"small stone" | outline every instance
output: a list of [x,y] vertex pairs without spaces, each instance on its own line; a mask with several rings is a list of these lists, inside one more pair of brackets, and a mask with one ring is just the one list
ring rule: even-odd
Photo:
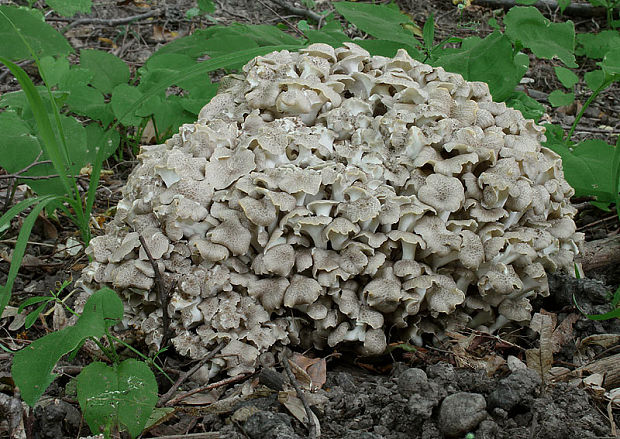
[[474,393],[460,392],[451,395],[445,398],[441,405],[438,424],[441,431],[445,436],[451,437],[462,436],[469,432],[475,430],[479,423],[487,417],[486,406],[486,401],[482,395]]
[[426,373],[422,369],[416,368],[409,368],[400,375],[398,381],[398,388],[399,392],[402,396],[409,397],[413,394],[423,393],[428,386],[428,379]]

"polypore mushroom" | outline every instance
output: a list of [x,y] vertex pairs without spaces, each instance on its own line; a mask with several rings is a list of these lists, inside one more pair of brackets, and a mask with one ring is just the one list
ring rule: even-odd
[[583,235],[576,233],[569,199],[573,191],[564,180],[559,155],[539,145],[544,131],[502,103],[493,103],[486,84],[466,82],[461,76],[420,63],[400,49],[394,58],[374,56],[351,42],[340,48],[316,43],[297,52],[280,51],[256,58],[222,86],[220,92],[201,110],[197,123],[186,125],[163,145],[144,146],[125,187],[114,219],[106,227],[106,235],[92,239],[88,252],[93,258],[80,280],[87,292],[105,285],[115,287],[126,301],[128,316],[123,323],[141,329],[150,348],[159,349],[163,337],[162,316],[154,288],[155,273],[138,238],[143,235],[165,283],[176,286],[170,297],[172,343],[179,353],[199,360],[221,340],[229,344],[207,367],[210,376],[225,368],[231,374],[254,370],[260,357],[279,343],[323,347],[348,342],[367,354],[382,354],[389,339],[422,342],[422,333],[438,334],[465,325],[495,329],[511,321],[522,323],[529,319],[531,297],[549,294],[545,269],[570,269]]

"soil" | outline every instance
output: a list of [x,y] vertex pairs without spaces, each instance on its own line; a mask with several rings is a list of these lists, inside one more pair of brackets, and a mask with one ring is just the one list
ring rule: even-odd
[[[587,272],[585,278],[577,279],[561,274],[550,276],[551,296],[534,302],[534,311],[551,316],[557,326],[553,374],[542,379],[535,370],[526,368],[528,349],[537,350],[541,337],[529,328],[507,328],[495,336],[473,332],[454,333],[414,351],[407,345],[394,346],[390,354],[376,358],[361,358],[346,352],[305,352],[303,357],[326,365],[326,373],[293,370],[303,388],[308,376],[326,382],[312,392],[305,389],[303,399],[312,406],[323,438],[357,438],[361,439],[466,437],[485,438],[599,438],[616,436],[619,405],[610,404],[604,393],[620,386],[619,354],[620,319],[600,321],[586,319],[575,306],[576,302],[584,313],[602,313],[609,310],[610,293],[620,284],[620,267],[611,265]],[[309,436],[305,412],[280,363],[267,361],[260,373],[238,380],[213,384],[212,389],[181,400],[169,418],[145,433],[143,437],[300,438]],[[65,33],[76,50],[89,47],[113,52],[135,69],[174,34],[182,36],[211,23],[205,18],[185,19],[185,12],[195,4],[191,0],[96,2],[89,17],[112,19],[136,15],[160,7],[163,12],[157,18],[124,26],[89,24],[77,26]],[[82,250],[71,256],[58,246],[79,233],[61,216],[57,220],[40,217],[33,233],[23,267],[14,289],[13,306],[33,295],[45,294],[65,279],[77,279],[87,260]],[[33,412],[24,411],[22,438],[72,438],[89,435],[76,400],[72,378],[97,355],[86,346],[75,359],[59,363],[61,375],[49,388]],[[436,37],[486,35],[492,30],[486,22],[500,11],[476,5],[466,8],[459,22],[458,10],[450,1],[402,0],[396,3],[421,25],[431,12],[436,20]],[[272,1],[217,0],[216,23],[284,24],[292,33],[300,18]],[[575,134],[578,139],[599,138],[612,143],[620,131],[620,94],[617,86],[602,94],[586,113]],[[0,344],[19,350],[61,323],[61,315],[50,315],[27,330],[14,317],[0,320]],[[596,209],[583,200],[573,200],[581,208],[576,222],[588,241],[616,236],[620,229],[617,214]],[[108,163],[111,173],[103,177],[96,206],[97,219],[106,220],[108,209],[120,199],[120,189],[134,163],[128,150],[129,161]],[[15,413],[14,384],[10,378],[11,354],[0,352],[0,437],[9,437],[9,420]],[[532,59],[526,87],[542,104],[551,91],[560,87],[552,73],[553,62]],[[0,282],[4,282],[9,266],[6,261],[20,223],[16,220],[0,245]],[[547,105],[547,120],[569,127],[579,106],[555,109]],[[164,370],[175,378],[192,366],[172,353],[165,357]],[[572,17],[579,32],[595,31],[605,25],[603,18]],[[0,80],[0,92],[17,90],[17,84],[9,75]],[[182,385],[183,392],[205,384],[194,377]],[[46,18],[59,28],[71,22],[51,14]],[[316,12],[332,8],[330,0],[315,0]],[[162,379],[159,386],[162,394],[171,386]],[[15,201],[28,195],[20,188]],[[7,188],[0,187],[2,199]],[[549,18],[558,19],[552,10]]]

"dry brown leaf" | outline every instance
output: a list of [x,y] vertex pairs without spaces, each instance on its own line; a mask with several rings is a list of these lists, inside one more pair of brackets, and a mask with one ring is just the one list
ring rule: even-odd
[[[296,394],[295,390],[289,390],[287,391],[282,391],[278,393],[278,401],[283,404],[290,413],[303,424],[307,426],[308,422],[307,414],[300,398]],[[316,428],[316,437],[321,437],[320,423],[314,412],[311,412]]]
[[63,329],[68,325],[68,321],[65,310],[63,305],[56,302],[54,305],[53,312],[52,326],[55,332]]
[[98,37],[98,41],[105,45],[107,45],[115,49],[118,48],[118,47],[114,41],[108,38],[104,37]]
[[[305,380],[310,379],[309,386],[310,390],[315,391],[321,388],[326,383],[326,362],[325,358],[309,358],[297,353],[295,353],[291,359],[291,363],[295,363],[292,365],[296,366],[305,373],[300,377]],[[295,366],[293,372],[295,373]]]
[[581,317],[577,314],[571,313],[561,322],[553,332],[551,339],[553,353],[559,352],[563,346],[573,338],[573,324]]
[[539,347],[526,350],[526,359],[528,367],[538,372],[543,378],[551,368],[553,363],[553,348],[552,344],[553,326],[553,319],[549,314],[536,313],[533,317],[530,323],[530,328],[540,335]]
[[163,26],[157,25],[153,25],[153,39],[162,42],[168,42],[173,40],[179,37],[180,35],[178,32],[165,30]]
[[620,334],[594,334],[596,335],[591,335],[583,339],[577,346],[578,350],[580,350],[584,347],[591,345],[597,345],[606,348],[620,344]]

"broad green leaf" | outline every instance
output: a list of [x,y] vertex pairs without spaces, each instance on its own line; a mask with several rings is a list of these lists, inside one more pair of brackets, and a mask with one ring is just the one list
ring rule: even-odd
[[558,107],[562,106],[569,105],[574,102],[575,97],[574,93],[565,93],[559,90],[554,90],[549,94],[548,99],[550,103],[553,107]]
[[78,400],[82,409],[85,419],[93,433],[104,432],[108,434],[117,428],[121,430],[125,427],[133,439],[141,433],[155,406],[158,398],[156,381],[153,373],[145,363],[132,359],[128,359],[117,365],[110,367],[101,362],[94,362],[83,369],[77,379],[77,388]]
[[395,56],[397,51],[402,48],[406,50],[412,58],[421,60],[425,57],[419,50],[411,46],[391,41],[383,40],[370,39],[366,40],[356,40],[355,43],[368,51],[373,55],[377,55],[391,57]]
[[521,112],[524,118],[528,119],[532,119],[537,122],[543,115],[545,111],[543,106],[537,101],[521,91],[520,92],[516,92],[507,99],[506,100],[507,105]]
[[[87,138],[87,156],[90,163],[97,161],[98,146],[97,144],[104,135],[105,130],[98,124],[94,122],[85,126]],[[103,142],[104,143],[102,160],[106,159],[114,153],[118,147],[120,142],[120,133],[116,130],[112,130]]]
[[60,81],[59,86],[62,90],[68,92],[66,103],[73,113],[89,117],[96,120],[100,120],[105,125],[109,124],[114,118],[109,105],[105,103],[102,92],[88,85],[96,75],[92,70],[79,67],[81,68],[73,68]]
[[487,83],[495,101],[503,101],[511,95],[527,69],[523,64],[523,60],[514,56],[512,44],[509,39],[498,31],[494,32],[482,40],[478,38],[466,38],[463,42],[464,50],[459,50],[439,57],[434,65],[440,66],[449,71],[462,74],[467,81],[482,81]]
[[205,30],[201,29],[197,29],[193,34],[173,40],[162,47],[152,54],[150,58],[153,58],[166,53],[178,53],[187,55],[194,59],[196,59],[206,53],[203,46],[209,38],[209,35],[205,35]]
[[56,86],[63,77],[68,74],[69,70],[69,60],[65,57],[61,57],[55,58],[51,56],[46,56],[40,59],[40,66],[44,71],[45,77],[47,81],[47,85],[51,87]]
[[349,22],[355,25],[358,29],[371,35],[378,39],[400,42],[409,45],[416,45],[414,36],[403,28],[401,24],[415,25],[409,17],[396,8],[387,5],[371,4],[344,1],[333,3],[334,8]]
[[85,49],[80,51],[80,65],[85,68],[89,69],[93,73],[93,77],[90,83],[94,87],[104,93],[111,93],[116,85],[127,83],[130,77],[130,72],[126,63],[119,58],[112,54],[104,51]]
[[16,385],[20,388],[23,400],[32,408],[56,376],[52,370],[61,357],[77,348],[87,337],[103,337],[106,329],[112,326],[123,317],[123,304],[114,291],[108,288],[103,288],[94,293],[85,304],[82,314],[75,325],[56,332],[51,333],[35,341],[15,354],[13,361],[11,372]]
[[33,15],[28,8],[1,5],[0,10],[0,56],[12,60],[32,59],[30,51],[11,24],[13,23],[22,36],[34,51],[38,57],[66,55],[74,51],[65,38],[53,28],[42,20]]
[[0,315],[2,315],[4,309],[9,302],[11,295],[13,286],[24,255],[26,246],[33,226],[40,212],[50,203],[58,199],[58,197],[49,196],[45,196],[39,198],[35,197],[24,200],[14,206],[5,213],[0,219],[0,227],[7,223],[23,210],[31,205],[35,204],[31,211],[24,220],[20,229],[12,256],[11,263],[5,285],[0,287]]
[[333,14],[329,14],[331,18],[328,18],[326,24],[319,30],[310,29],[304,32],[305,35],[308,39],[307,44],[321,43],[325,43],[336,47],[341,46],[343,42],[351,40],[343,31],[340,22],[334,19],[333,18]]
[[590,90],[595,91],[603,85],[605,81],[605,73],[601,70],[594,70],[585,73],[584,78],[587,85]]
[[618,31],[610,30],[604,30],[597,34],[591,33],[577,34],[576,38],[577,42],[576,55],[585,55],[590,58],[595,59],[602,59],[608,51],[615,47],[620,47],[620,34]]
[[127,126],[138,126],[141,122],[141,118],[135,115],[135,104],[143,95],[137,87],[130,86],[129,84],[119,84],[114,89],[112,93],[111,102],[112,109],[117,119],[123,124]]
[[575,73],[568,69],[560,66],[555,66],[554,69],[557,77],[564,87],[571,89],[575,84],[579,82],[579,77]]
[[6,169],[10,174],[21,170],[33,163],[41,151],[41,149],[38,139],[33,134],[30,126],[13,111],[5,111],[0,114],[0,131],[2,135],[0,138],[0,166]]
[[197,0],[197,3],[198,7],[203,14],[210,14],[214,12],[215,12],[215,5],[212,0]]
[[575,62],[574,50],[575,40],[574,25],[572,21],[561,23],[553,23],[542,15],[535,7],[512,7],[504,18],[505,34],[514,41],[519,41],[525,47],[530,49],[538,58],[552,59],[557,56],[566,66],[574,68],[579,67]]
[[562,156],[563,167],[566,180],[575,190],[575,196],[596,196],[599,202],[611,202],[615,201],[612,167],[614,151],[614,147],[601,140],[585,140],[572,148],[562,144],[545,145]]
[[597,63],[601,68],[607,76],[614,78],[615,81],[620,80],[620,46],[607,52],[604,57],[602,62]]
[[91,10],[92,2],[91,0],[46,0],[46,3],[60,15],[67,17],[73,17],[76,13],[81,12],[88,14]]

